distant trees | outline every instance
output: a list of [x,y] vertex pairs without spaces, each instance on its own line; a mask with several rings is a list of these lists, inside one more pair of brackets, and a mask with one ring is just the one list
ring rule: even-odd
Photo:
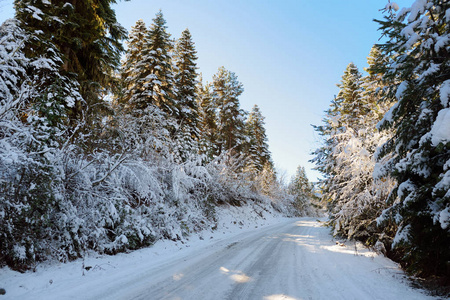
[[289,184],[288,189],[289,193],[295,197],[295,205],[299,211],[306,210],[310,204],[311,200],[315,199],[314,191],[314,187],[312,183],[308,179],[306,173],[305,168],[301,166],[298,166],[295,174],[292,178]]

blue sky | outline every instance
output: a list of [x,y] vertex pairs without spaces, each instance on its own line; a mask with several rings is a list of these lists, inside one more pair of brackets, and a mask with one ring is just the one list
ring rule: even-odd
[[[320,174],[312,170],[313,165],[308,162],[312,157],[309,153],[320,146],[320,137],[314,131],[311,124],[320,125],[324,112],[333,98],[338,92],[337,85],[347,64],[353,62],[362,70],[366,65],[366,58],[372,46],[381,37],[373,18],[381,19],[383,14],[378,10],[386,6],[387,0],[325,0],[319,1],[301,0],[133,0],[129,2],[121,1],[114,6],[119,22],[128,30],[141,18],[148,26],[160,8],[167,22],[168,31],[177,39],[185,28],[189,28],[197,48],[199,72],[203,73],[203,79],[210,82],[220,65],[236,73],[245,90],[240,99],[242,108],[249,110],[257,103],[266,119],[266,128],[269,140],[269,145],[276,167],[289,178],[295,171],[298,165],[305,166],[309,179],[315,181]],[[12,15],[11,0],[0,0],[0,22]],[[400,7],[409,6],[413,0],[396,1]]]

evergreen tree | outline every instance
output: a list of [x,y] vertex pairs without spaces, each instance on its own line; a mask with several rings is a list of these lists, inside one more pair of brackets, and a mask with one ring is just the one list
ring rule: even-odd
[[241,110],[238,97],[243,93],[243,85],[237,80],[237,76],[223,67],[221,67],[213,77],[213,94],[214,100],[218,108],[218,129],[219,135],[218,144],[219,152],[232,150],[235,153],[240,153],[243,142],[244,122],[244,112]]
[[340,89],[338,96],[332,103],[329,110],[326,113],[323,126],[315,127],[318,132],[325,137],[325,145],[315,151],[316,158],[313,160],[317,165],[317,169],[326,175],[323,181],[324,191],[324,196],[328,202],[329,209],[333,210],[340,198],[342,184],[350,180],[352,176],[347,172],[342,172],[349,167],[348,165],[352,161],[346,161],[342,159],[342,153],[348,141],[356,134],[360,117],[358,108],[361,101],[361,94],[362,90],[360,76],[359,72],[352,62],[347,67],[342,78],[341,84],[337,85]]
[[[339,234],[351,238],[356,238],[374,244],[380,236],[380,232],[376,225],[376,219],[385,207],[384,199],[387,195],[393,181],[386,177],[378,178],[374,181],[372,177],[375,165],[374,154],[378,145],[385,139],[385,135],[377,132],[376,125],[385,111],[377,104],[383,87],[378,73],[371,71],[369,76],[362,78],[354,65],[350,64],[345,71],[341,82],[338,97],[332,104],[332,109],[328,110],[327,124],[319,128],[327,138],[326,145],[317,151],[316,161],[321,171],[325,173],[324,188],[324,195],[329,201],[328,206],[331,224],[334,228],[334,234]],[[380,64],[383,59],[377,48],[373,48],[369,60],[369,65],[376,63]]]
[[123,105],[127,111],[139,110],[145,108],[146,104],[145,98],[143,94],[145,90],[144,86],[146,83],[146,77],[149,74],[147,56],[144,60],[144,53],[148,47],[147,40],[148,31],[143,20],[138,20],[132,28],[128,38],[127,44],[128,48],[126,52],[126,57],[123,63],[121,71],[122,87],[124,91],[119,97],[118,100],[119,104]]
[[161,11],[156,14],[148,33],[147,47],[144,51],[145,60],[140,63],[146,64],[147,72],[140,76],[145,76],[145,81],[143,94],[147,97],[147,101],[155,105],[168,115],[178,118],[179,114],[176,101],[176,97],[174,77],[174,72],[172,66],[172,56],[171,52],[173,45],[170,35],[167,31],[166,21],[163,16]]
[[173,151],[172,146],[172,139],[177,127],[175,119],[178,115],[173,92],[174,87],[171,58],[169,54],[171,47],[170,35],[166,31],[165,21],[161,12],[156,15],[150,31],[146,29],[145,23],[139,19],[131,30],[126,58],[123,63],[121,76],[124,93],[118,97],[119,106],[124,108],[121,129],[126,137],[124,143],[124,148],[133,145],[134,150],[142,156],[148,159],[154,154],[150,153],[155,150],[166,155]]
[[257,173],[261,172],[265,164],[271,160],[271,157],[267,142],[268,141],[264,126],[264,118],[261,113],[259,107],[255,105],[249,115],[246,122],[246,139],[244,152],[247,157],[247,163],[246,170],[256,175]]
[[185,29],[182,33],[181,37],[176,43],[174,60],[176,69],[175,80],[175,85],[177,92],[178,106],[179,114],[178,118],[179,128],[177,132],[176,139],[179,155],[184,161],[187,155],[197,152],[198,148],[199,130],[197,124],[198,120],[197,93],[196,86],[197,82],[196,63],[197,58],[193,41],[189,30]]
[[313,186],[308,179],[304,167],[298,166],[295,174],[290,183],[288,187],[289,193],[295,197],[295,206],[298,211],[304,211],[309,204],[309,203],[314,197],[314,193]]
[[387,158],[391,174],[398,182],[389,199],[389,204],[393,206],[385,211],[380,221],[393,220],[399,225],[394,241],[394,247],[402,256],[402,264],[410,271],[424,275],[437,274],[449,276],[450,253],[448,249],[450,238],[450,174],[450,137],[447,132],[450,127],[450,105],[449,101],[450,79],[450,67],[448,43],[450,39],[450,26],[448,15],[450,7],[449,1],[432,0],[414,1],[411,7],[402,10],[397,14],[390,10],[384,21],[378,21],[384,36],[388,38],[387,42],[378,46],[389,59],[384,71],[384,79],[390,83],[390,99],[397,98],[396,102],[381,122],[381,128],[394,128],[394,134],[384,145],[380,158]]
[[[63,56],[63,63],[61,69],[66,76],[73,76],[79,82],[81,95],[84,101],[76,100],[74,105],[69,112],[72,122],[72,126],[86,114],[89,122],[99,124],[99,119],[95,117],[99,112],[108,110],[109,105],[102,98],[102,93],[112,88],[114,80],[113,73],[119,65],[120,55],[123,49],[120,41],[126,37],[126,32],[117,21],[114,10],[110,6],[116,1],[112,0],[93,0],[85,1],[69,0],[45,1],[23,0],[15,0],[16,18],[21,21],[21,26],[31,32],[41,32],[44,39],[52,43]],[[39,45],[29,41],[26,49],[36,49]],[[38,55],[35,50],[28,52],[27,56]]]
[[200,139],[199,152],[206,155],[208,161],[212,160],[215,156],[219,155],[218,142],[217,144],[218,136],[218,132],[217,128],[218,124],[217,115],[217,108],[214,101],[212,93],[212,85],[208,83],[204,84],[201,75],[197,87],[197,93],[198,97],[197,100],[199,111],[199,118],[198,122],[200,133]]
[[341,83],[337,85],[340,89],[336,99],[335,98],[336,103],[339,107],[340,115],[339,122],[344,126],[348,126],[356,129],[361,126],[358,121],[359,117],[364,115],[368,111],[363,102],[363,98],[361,97],[362,89],[362,83],[361,78],[362,76],[355,64],[350,63],[346,68],[342,77]]

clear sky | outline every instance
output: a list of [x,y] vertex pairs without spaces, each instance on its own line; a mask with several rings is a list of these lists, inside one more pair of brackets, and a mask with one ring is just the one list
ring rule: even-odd
[[[128,30],[141,18],[149,26],[160,8],[167,22],[168,31],[177,39],[185,28],[189,28],[197,49],[199,72],[203,73],[204,80],[212,82],[212,76],[221,65],[236,73],[245,90],[240,99],[242,108],[249,111],[257,103],[266,119],[266,128],[273,159],[280,174],[285,174],[289,179],[299,165],[304,166],[310,180],[315,181],[321,175],[312,169],[310,152],[320,146],[320,137],[314,131],[311,124],[320,125],[324,112],[338,91],[337,85],[347,64],[353,62],[362,70],[366,65],[366,58],[372,46],[380,37],[377,24],[371,20],[383,18],[380,10],[389,0],[324,0],[320,1],[304,0],[134,0],[127,2],[121,1],[114,6],[119,22]],[[13,15],[11,0],[0,0],[0,22]],[[413,0],[398,0],[399,7],[410,6]]]

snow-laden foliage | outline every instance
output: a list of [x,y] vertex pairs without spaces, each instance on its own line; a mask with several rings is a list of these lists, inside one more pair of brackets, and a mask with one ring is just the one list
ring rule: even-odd
[[315,160],[319,170],[323,172],[326,176],[322,182],[323,190],[323,198],[327,199],[331,226],[335,235],[358,239],[372,245],[377,243],[388,249],[392,242],[377,225],[377,218],[387,206],[385,200],[394,184],[392,178],[384,173],[380,172],[386,166],[380,162],[377,166],[375,159],[378,147],[388,139],[390,135],[389,131],[380,132],[376,129],[376,125],[390,104],[379,104],[379,99],[383,96],[384,84],[381,80],[381,74],[375,70],[375,66],[382,65],[385,60],[377,46],[372,48],[368,61],[369,65],[368,76],[362,77],[354,64],[349,64],[343,75],[338,96],[333,102],[324,120],[325,125],[316,127],[322,135],[326,136],[326,144],[316,151],[317,156]]
[[396,103],[379,125],[379,128],[394,130],[394,135],[384,145],[379,157],[387,160],[388,170],[398,182],[389,199],[390,208],[385,211],[379,221],[395,221],[398,226],[395,241],[396,250],[403,255],[403,264],[411,271],[425,275],[434,274],[448,275],[449,270],[446,265],[450,259],[447,243],[450,239],[449,222],[450,197],[449,190],[448,167],[450,159],[449,100],[448,85],[450,66],[449,54],[450,36],[450,26],[448,18],[449,5],[447,1],[424,0],[414,2],[410,7],[402,9],[398,13],[390,12],[384,21],[379,21],[383,33],[388,39],[386,43],[380,46],[388,60],[384,69],[384,80],[390,82],[390,99],[396,99]]
[[[0,164],[2,172],[0,174],[0,225],[1,239],[0,248],[2,260],[14,266],[25,265],[43,255],[41,251],[44,246],[38,242],[50,237],[55,224],[52,219],[59,209],[62,200],[60,187],[62,171],[58,164],[59,147],[67,133],[65,127],[67,111],[75,102],[81,100],[77,84],[59,73],[59,69],[63,62],[54,45],[44,39],[40,32],[28,33],[19,27],[19,22],[15,20],[8,20],[0,28],[0,56],[2,61],[0,83]],[[45,52],[36,51],[37,55],[27,57],[23,51],[31,44],[37,44],[46,48]]]

